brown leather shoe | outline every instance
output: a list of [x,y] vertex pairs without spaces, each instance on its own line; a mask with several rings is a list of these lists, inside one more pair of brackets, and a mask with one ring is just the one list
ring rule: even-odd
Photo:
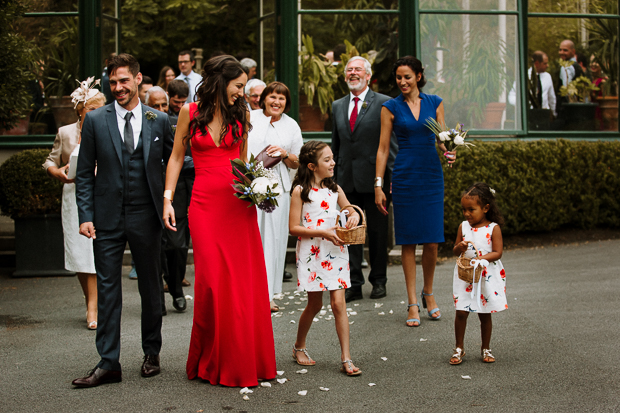
[[79,388],[86,388],[95,387],[104,384],[122,382],[122,372],[119,370],[107,370],[96,367],[88,373],[86,377],[76,379],[72,381],[72,385],[73,385]]
[[141,373],[142,377],[151,377],[157,375],[161,372],[159,355],[144,355],[144,361],[141,368]]
[[182,285],[183,287],[187,287],[191,286],[191,283],[184,278],[182,281]]

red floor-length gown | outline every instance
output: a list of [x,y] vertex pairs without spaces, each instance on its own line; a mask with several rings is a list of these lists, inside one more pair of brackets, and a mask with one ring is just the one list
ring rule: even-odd
[[[188,216],[193,245],[195,269],[194,302],[193,324],[186,370],[189,379],[201,378],[213,384],[244,387],[257,386],[259,379],[272,380],[276,375],[274,342],[269,303],[267,279],[261,240],[257,222],[256,209],[234,196],[231,160],[239,157],[240,141],[233,144],[232,130],[228,132],[220,146],[216,146],[210,134],[196,133],[191,139],[196,176]],[[190,106],[190,119],[194,116],[198,105],[193,102]]]

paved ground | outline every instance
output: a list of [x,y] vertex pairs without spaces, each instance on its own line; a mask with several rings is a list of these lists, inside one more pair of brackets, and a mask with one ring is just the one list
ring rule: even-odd
[[[380,300],[365,299],[348,306],[358,314],[350,316],[353,360],[365,371],[361,377],[346,377],[338,371],[339,351],[333,322],[321,320],[313,325],[307,344],[318,364],[302,375],[290,356],[299,314],[305,302],[296,298],[279,301],[285,308],[281,317],[273,318],[278,368],[289,381],[281,385],[274,381],[271,388],[255,388],[248,401],[243,400],[238,388],[225,388],[186,379],[184,370],[193,312],[177,313],[170,309],[163,326],[162,375],[148,379],[139,377],[141,358],[139,323],[139,302],[136,282],[124,278],[124,305],[122,346],[123,382],[92,389],[72,389],[71,380],[86,373],[98,360],[94,344],[94,332],[86,330],[82,297],[76,278],[14,279],[0,275],[0,412],[192,412],[243,411],[254,412],[530,412],[620,411],[620,375],[619,342],[620,239],[552,247],[509,251],[503,260],[508,276],[509,310],[495,315],[492,347],[498,361],[491,365],[481,363],[479,353],[479,325],[472,316],[466,338],[467,357],[460,367],[447,364],[453,345],[453,319],[451,292],[453,261],[446,261],[437,268],[435,291],[444,316],[435,323],[424,317],[420,328],[405,328],[404,282],[400,266],[389,268],[388,298]],[[294,282],[285,283],[285,292],[293,292]],[[308,390],[307,396],[298,395],[299,390]],[[319,391],[320,386],[329,388],[329,392]]]

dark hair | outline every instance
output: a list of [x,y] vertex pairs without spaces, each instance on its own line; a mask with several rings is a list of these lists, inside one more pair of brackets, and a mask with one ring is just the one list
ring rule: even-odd
[[174,79],[168,84],[167,91],[169,97],[173,97],[178,96],[178,98],[182,98],[186,99],[189,95],[189,88],[188,84],[184,81],[179,79]]
[[174,74],[174,69],[170,66],[165,66],[161,69],[158,80],[157,85],[165,89],[166,89],[166,73],[170,70],[172,70]]
[[334,61],[340,62],[342,60],[341,56],[342,54],[346,54],[347,52],[346,46],[343,44],[339,44],[334,47],[333,51],[334,57]]
[[143,78],[141,84],[147,84],[154,85],[154,83],[151,77],[147,76],[143,76]]
[[190,50],[183,50],[178,53],[178,56],[187,55],[189,55],[189,58],[190,62],[195,61],[195,57],[193,52]]
[[[298,185],[302,186],[301,195],[302,202],[307,203],[311,202],[309,195],[310,190],[311,190],[314,177],[313,171],[308,166],[309,163],[318,164],[320,154],[323,149],[328,146],[325,142],[317,141],[309,141],[301,147],[299,158],[299,165],[292,185],[291,194]],[[333,192],[338,192],[338,186],[332,178],[326,178],[322,180],[321,185],[329,189]]]
[[265,107],[264,100],[268,95],[273,93],[280,94],[284,95],[286,99],[286,105],[285,103],[284,113],[288,112],[291,106],[290,92],[288,88],[284,83],[275,81],[266,86],[261,95],[259,101],[259,105],[264,111]]
[[[245,133],[251,130],[251,126],[247,117],[247,107],[244,99],[237,99],[232,106],[228,105],[227,87],[230,82],[245,73],[242,67],[236,59],[228,54],[209,59],[203,67],[201,81],[196,92],[197,104],[197,111],[190,123],[187,139],[198,131],[207,134],[207,125],[213,120],[216,108],[220,112],[222,119],[222,124],[220,135],[221,141],[232,127],[233,143],[237,143]],[[241,129],[237,123],[241,123]]]
[[587,56],[583,53],[580,52],[576,54],[576,58],[577,62],[583,64],[584,66],[588,66],[589,64],[589,60]]
[[426,84],[426,80],[424,74],[424,68],[420,60],[415,57],[411,56],[404,56],[396,61],[393,67],[392,72],[393,77],[396,78],[396,72],[398,68],[402,66],[406,66],[410,67],[413,72],[417,75],[421,75],[420,79],[417,83],[417,87],[421,90]]
[[140,71],[140,65],[136,58],[130,54],[124,53],[119,54],[119,55],[111,57],[108,63],[107,69],[109,76],[112,76],[117,69],[121,67],[128,67],[129,72],[135,77],[137,76]]
[[544,57],[547,54],[541,51],[535,51],[532,55],[531,60],[532,58],[532,62],[542,63],[544,59]]
[[495,197],[488,184],[481,182],[477,182],[463,192],[462,197],[475,198],[476,196],[478,205],[482,207],[489,205],[489,209],[485,217],[490,221],[502,225],[504,224],[504,220],[499,209],[496,204]]

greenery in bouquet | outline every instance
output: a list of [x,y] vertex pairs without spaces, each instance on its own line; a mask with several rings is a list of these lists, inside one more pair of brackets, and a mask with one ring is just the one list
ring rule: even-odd
[[460,123],[457,123],[456,127],[452,129],[446,127],[445,123],[441,123],[441,124],[432,118],[427,118],[426,125],[446,147],[447,151],[451,151],[455,150],[459,147],[463,147],[476,146],[471,143],[466,141],[466,136],[468,131],[463,129],[464,124]]
[[251,206],[255,205],[260,209],[268,213],[273,212],[278,205],[276,197],[281,193],[279,186],[279,182],[274,172],[264,167],[262,161],[258,162],[251,154],[249,162],[245,162],[238,158],[231,161],[233,175],[235,176],[232,186],[236,191],[234,195],[240,199],[249,202]]

